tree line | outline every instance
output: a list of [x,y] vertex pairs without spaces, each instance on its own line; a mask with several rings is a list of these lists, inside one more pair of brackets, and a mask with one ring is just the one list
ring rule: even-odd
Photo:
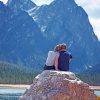
[[4,62],[0,62],[0,84],[28,84],[32,83],[33,78],[36,76],[36,73],[32,72],[34,71],[30,72],[29,72],[25,69],[19,66],[12,64]]

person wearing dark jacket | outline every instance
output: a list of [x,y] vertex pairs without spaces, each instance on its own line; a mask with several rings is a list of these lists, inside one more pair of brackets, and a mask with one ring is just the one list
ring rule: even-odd
[[55,70],[65,71],[69,71],[69,64],[72,58],[72,55],[71,54],[67,52],[67,48],[66,44],[62,44],[61,47],[61,51],[59,53],[59,58],[57,55],[55,62]]

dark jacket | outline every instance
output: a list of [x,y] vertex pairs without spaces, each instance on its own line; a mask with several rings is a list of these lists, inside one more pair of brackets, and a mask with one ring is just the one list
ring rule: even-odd
[[60,54],[58,60],[58,69],[62,71],[68,71],[69,69],[69,62],[71,58],[72,60],[72,55],[65,51],[60,51]]

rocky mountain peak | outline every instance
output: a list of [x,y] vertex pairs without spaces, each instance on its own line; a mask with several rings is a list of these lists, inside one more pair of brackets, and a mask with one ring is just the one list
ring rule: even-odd
[[54,4],[59,5],[57,4],[63,5],[61,4],[65,5],[69,5],[70,6],[76,3],[75,2],[74,0],[54,0],[51,4],[51,5]]
[[0,2],[0,9],[3,9],[5,6],[3,2],[1,0]]
[[36,4],[35,4],[30,0],[8,0],[7,4],[8,6],[9,7],[15,12],[19,11],[17,10],[22,10],[26,11],[36,6]]

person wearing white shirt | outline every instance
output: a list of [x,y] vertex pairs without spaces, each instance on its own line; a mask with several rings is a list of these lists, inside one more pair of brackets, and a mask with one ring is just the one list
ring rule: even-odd
[[60,45],[57,45],[54,50],[55,51],[50,51],[48,52],[48,56],[46,60],[45,67],[44,65],[44,70],[55,70],[55,60],[58,55],[59,57]]

